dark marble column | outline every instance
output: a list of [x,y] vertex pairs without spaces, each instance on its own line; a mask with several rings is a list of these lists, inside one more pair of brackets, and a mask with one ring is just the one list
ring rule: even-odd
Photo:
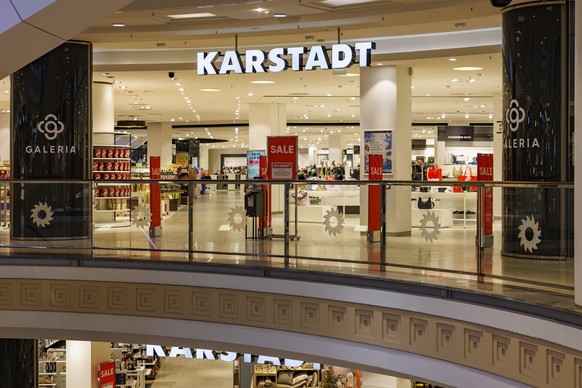
[[0,387],[36,388],[38,359],[37,354],[37,341],[26,339],[0,339],[0,356],[3,360],[0,363]]
[[[85,42],[67,42],[14,73],[12,77],[11,139],[12,143],[12,176],[16,179],[73,179],[77,180],[90,178],[91,114],[92,60],[92,45]],[[12,237],[16,239],[57,239],[88,238],[90,231],[90,220],[91,190],[89,185],[76,183],[43,183],[14,184],[12,191]]]
[[[567,57],[571,43],[569,31],[569,5],[567,1],[535,1],[506,8],[503,14],[503,130],[504,145],[503,154],[503,177],[505,181],[562,182],[573,181],[573,150],[572,128],[569,118],[571,71]],[[551,188],[509,188],[503,190],[503,214],[502,251],[507,255],[531,258],[558,258],[573,257],[572,194],[563,189]]]

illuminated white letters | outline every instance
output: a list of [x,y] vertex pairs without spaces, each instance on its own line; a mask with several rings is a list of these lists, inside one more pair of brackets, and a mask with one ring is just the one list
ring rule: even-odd
[[328,59],[327,54],[323,46],[315,46],[310,50],[305,67],[305,70],[314,70],[318,67],[322,69],[329,69],[330,64]]
[[[222,56],[219,71],[216,62],[222,54],[216,51],[197,53],[197,75],[222,74],[228,74],[232,72],[237,74],[250,73],[278,72],[285,71],[290,66],[293,71],[324,69],[335,69],[348,68],[356,62],[356,57],[359,56],[358,65],[363,66],[371,66],[371,52],[376,46],[374,42],[360,42],[352,46],[345,44],[334,44],[331,48],[331,60],[328,54],[328,49],[324,46],[313,46],[309,48],[303,47],[273,48],[268,53],[257,49],[247,50],[242,54],[237,51],[226,51]],[[304,68],[303,54],[307,54],[307,59]],[[245,56],[244,64],[240,56]]]
[[355,56],[355,50],[347,44],[336,44],[332,46],[332,67],[335,69],[345,68],[350,67],[353,63]]
[[197,54],[197,74],[201,75],[206,74],[217,74],[217,69],[213,62],[220,52],[211,52],[207,53],[199,52]]
[[[194,349],[178,347],[172,347],[169,354],[167,354],[163,347],[158,345],[146,345],[146,355],[151,357],[153,356],[162,357],[178,357],[179,355],[183,355],[187,358],[193,358],[193,354],[195,353],[197,359],[202,359],[215,360],[219,359],[223,361],[232,362],[238,357],[242,356],[244,362],[249,363],[257,363],[259,364],[270,363],[278,366],[283,365],[296,368],[301,366],[304,362],[304,361],[292,359],[281,359],[276,357],[264,356],[260,355],[256,356],[249,354],[240,354],[235,352],[225,351],[218,353],[212,350],[204,349]],[[321,369],[321,364],[317,363],[313,363],[313,369]]]

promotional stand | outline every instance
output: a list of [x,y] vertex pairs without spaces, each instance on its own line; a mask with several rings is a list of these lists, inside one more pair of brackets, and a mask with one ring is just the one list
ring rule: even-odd
[[[161,216],[161,200],[160,183],[152,183],[150,186],[150,206],[151,218],[149,231],[150,237],[158,237],[162,235]],[[153,180],[161,179],[160,170],[160,156],[150,156],[150,179],[155,179]]]
[[[484,247],[493,247],[493,188],[491,187],[483,187],[483,202],[482,207],[477,210],[482,212],[480,219],[481,219],[480,231],[482,234],[483,241],[482,242]],[[478,172],[477,177],[478,181],[493,181],[493,154],[482,154],[478,153],[477,156]]]
[[[381,190],[380,185],[370,185],[368,188],[368,225],[367,230],[368,242],[377,242],[381,241],[380,237],[381,225]],[[369,180],[374,181],[382,181],[382,155],[375,155],[369,154]]]
[[[298,136],[271,136],[267,138],[267,173],[270,180],[275,180],[288,181],[296,179],[297,175],[297,156]],[[297,214],[294,221],[295,225],[295,235],[289,235],[289,193],[290,185],[285,183],[284,194],[284,235],[278,235],[271,234],[271,238],[300,239],[297,235]],[[271,207],[268,212],[270,222],[271,211]],[[286,244],[286,250],[289,244]]]

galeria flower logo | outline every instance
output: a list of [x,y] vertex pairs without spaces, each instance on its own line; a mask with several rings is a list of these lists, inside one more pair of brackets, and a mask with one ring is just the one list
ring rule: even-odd
[[52,114],[45,115],[45,119],[37,124],[37,130],[45,135],[48,140],[52,140],[56,139],[57,135],[64,131],[64,125],[61,121],[57,119],[56,115]]
[[515,99],[512,99],[509,106],[508,110],[506,112],[506,120],[509,124],[511,131],[514,132],[518,130],[519,124],[525,120],[525,113],[524,109],[519,106],[519,102]]

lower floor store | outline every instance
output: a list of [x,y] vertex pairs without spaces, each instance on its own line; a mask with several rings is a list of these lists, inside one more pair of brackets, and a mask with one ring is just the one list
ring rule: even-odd
[[[38,340],[38,387],[61,388],[87,386],[92,385],[101,388],[386,388],[429,387],[429,384],[344,367],[266,356],[258,356],[225,351],[171,347],[125,343],[96,343],[80,341],[48,340]],[[89,369],[83,367],[89,361],[95,366]],[[96,366],[97,370],[91,372],[87,377],[87,372]],[[79,369],[84,369],[85,373],[80,373]]]

